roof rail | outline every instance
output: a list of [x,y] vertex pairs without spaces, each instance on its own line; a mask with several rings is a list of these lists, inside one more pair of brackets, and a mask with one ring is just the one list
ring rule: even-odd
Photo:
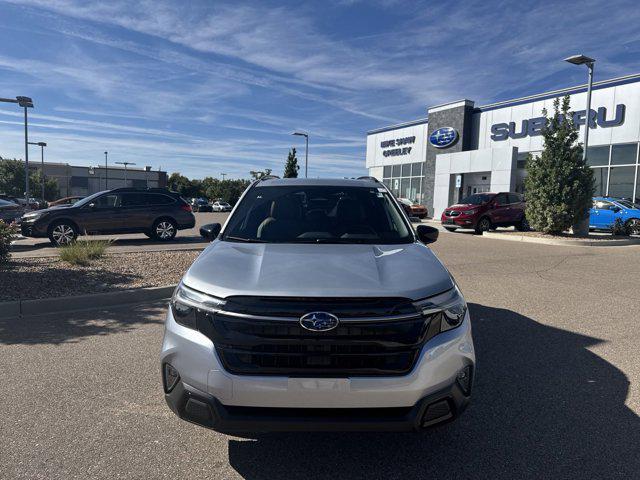
[[132,187],[117,187],[119,188],[109,189],[109,191],[114,192],[124,192],[128,191],[143,192],[141,191],[150,192],[161,192],[166,193],[167,191],[177,193],[172,191],[167,187],[144,187],[140,188]]
[[373,181],[377,183],[380,183],[378,179],[376,177],[370,176],[361,176],[356,178],[358,179],[356,180],[369,180]]
[[273,179],[280,179],[280,177],[275,175],[265,175],[261,177],[257,180],[261,181]]

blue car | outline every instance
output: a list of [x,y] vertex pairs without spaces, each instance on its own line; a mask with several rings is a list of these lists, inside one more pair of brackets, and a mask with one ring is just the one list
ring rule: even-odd
[[627,225],[628,225],[633,233],[640,233],[640,205],[631,202],[627,200],[608,197],[593,197],[593,205],[590,211],[590,219],[589,223],[590,229],[607,230],[611,229],[615,221],[619,218]]

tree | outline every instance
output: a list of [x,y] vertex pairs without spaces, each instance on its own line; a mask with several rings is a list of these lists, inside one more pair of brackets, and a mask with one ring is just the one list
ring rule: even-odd
[[265,176],[271,175],[272,169],[267,168],[263,171],[250,171],[250,173],[251,177],[255,180],[257,180]]
[[298,161],[296,157],[296,148],[294,147],[289,151],[284,171],[283,178],[297,178],[299,169]]
[[546,119],[546,124],[542,131],[544,139],[544,148],[539,158],[533,159],[529,156],[526,166],[528,175],[525,180],[526,198],[527,202],[526,215],[530,225],[535,229],[547,233],[560,233],[584,221],[587,217],[591,205],[594,188],[594,178],[592,170],[583,159],[583,147],[578,141],[578,129],[573,120],[573,116],[569,109],[570,103],[568,95],[561,99],[554,100],[554,115],[549,119],[546,109],[542,112]]
[[[2,159],[0,162],[0,192],[12,196],[19,198],[24,197],[25,191],[25,170],[24,161],[13,159]],[[39,197],[41,193],[41,186],[42,180],[40,168],[35,170],[30,168],[29,176],[30,188],[30,195],[34,197]],[[45,200],[52,200],[57,198],[59,189],[56,180],[45,177]]]

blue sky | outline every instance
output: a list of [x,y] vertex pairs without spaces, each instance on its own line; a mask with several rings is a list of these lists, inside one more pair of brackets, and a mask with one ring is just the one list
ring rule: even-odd
[[[289,146],[296,146],[302,160],[305,145],[289,132],[302,128],[310,132],[310,176],[348,176],[364,174],[365,134],[369,129],[425,116],[427,106],[467,97],[482,104],[585,82],[585,70],[562,62],[561,58],[580,52],[596,57],[596,80],[640,72],[640,9],[635,2],[560,2],[464,1],[446,2],[329,0],[313,2],[165,1],[0,0],[0,97],[31,96],[37,107],[31,111],[31,141],[48,141],[47,160],[86,165],[102,163],[104,150],[110,151],[110,161],[130,161],[194,177],[217,176],[224,171],[230,178],[246,178],[250,170],[269,168],[281,175]],[[0,104],[0,156],[23,158],[21,112],[12,104]]]

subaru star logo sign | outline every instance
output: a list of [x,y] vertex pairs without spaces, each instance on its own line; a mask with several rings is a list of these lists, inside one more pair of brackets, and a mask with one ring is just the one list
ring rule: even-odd
[[328,331],[337,327],[339,323],[338,319],[335,315],[325,312],[311,312],[304,315],[300,318],[300,325],[304,328],[311,331]]
[[458,132],[454,128],[450,127],[444,127],[438,129],[431,133],[429,137],[429,142],[437,148],[445,148],[452,145],[457,141],[458,137]]

